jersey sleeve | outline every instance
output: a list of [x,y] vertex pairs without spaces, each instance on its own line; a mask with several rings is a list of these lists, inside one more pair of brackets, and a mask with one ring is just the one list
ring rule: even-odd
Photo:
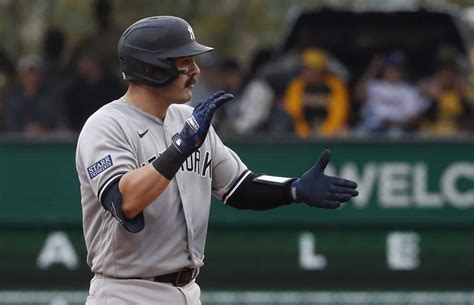
[[93,191],[101,203],[103,202],[104,191],[124,174],[139,167],[136,157],[123,129],[119,123],[119,118],[109,116],[97,116],[90,119],[84,127],[78,140],[77,155],[78,162],[82,163],[81,170],[85,171],[82,173],[90,184]]
[[222,143],[212,127],[209,132],[213,139],[213,163],[212,167],[213,173],[212,178],[212,194],[225,203],[227,198],[230,196],[250,172],[245,165],[240,159],[236,153]]

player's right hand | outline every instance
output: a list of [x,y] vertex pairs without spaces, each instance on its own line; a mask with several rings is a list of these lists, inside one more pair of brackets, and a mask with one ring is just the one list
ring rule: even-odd
[[324,171],[330,159],[331,155],[330,150],[325,150],[316,164],[301,177],[296,180],[292,183],[292,193],[296,202],[304,202],[312,207],[327,208],[334,209],[340,207],[341,203],[345,202],[358,195],[357,184],[350,180],[325,175]]
[[207,135],[214,112],[221,106],[235,97],[231,94],[220,90],[210,97],[204,102],[197,105],[194,110],[191,117],[186,122],[180,133],[176,133],[172,138],[173,143],[181,154],[188,156],[202,145]]

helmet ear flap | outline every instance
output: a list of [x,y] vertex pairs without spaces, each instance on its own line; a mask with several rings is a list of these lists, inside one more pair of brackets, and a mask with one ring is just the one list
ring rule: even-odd
[[157,59],[157,65],[152,65],[135,59],[131,57],[119,57],[125,81],[126,80],[133,80],[141,82],[154,87],[162,87],[167,85],[177,79],[179,75],[179,72],[175,64],[167,60]]
[[161,70],[163,74],[161,80],[162,78],[163,85],[161,86],[164,86],[172,82],[177,79],[179,75],[179,71],[174,63],[167,59],[165,60],[158,58],[158,63],[159,61],[160,66],[155,66],[154,65],[155,69]]

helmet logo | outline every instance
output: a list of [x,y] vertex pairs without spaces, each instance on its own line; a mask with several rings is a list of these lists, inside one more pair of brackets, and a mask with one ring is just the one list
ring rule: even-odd
[[191,25],[190,27],[189,24],[187,29],[190,35],[191,40],[195,40],[195,36],[191,27]]

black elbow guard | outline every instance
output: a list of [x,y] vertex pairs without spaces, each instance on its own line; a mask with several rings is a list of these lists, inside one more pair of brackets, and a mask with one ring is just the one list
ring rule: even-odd
[[100,200],[104,208],[112,214],[114,218],[118,220],[124,227],[128,231],[132,233],[137,233],[141,231],[144,227],[144,216],[142,212],[132,219],[128,219],[123,215],[121,207],[122,200],[122,196],[119,189],[119,185],[120,177],[111,182],[106,188],[102,194]]
[[247,170],[239,178],[224,196],[223,198],[223,202],[237,209],[260,210],[265,210],[292,203],[293,199],[290,191],[292,182],[297,178],[278,177],[256,174]]

